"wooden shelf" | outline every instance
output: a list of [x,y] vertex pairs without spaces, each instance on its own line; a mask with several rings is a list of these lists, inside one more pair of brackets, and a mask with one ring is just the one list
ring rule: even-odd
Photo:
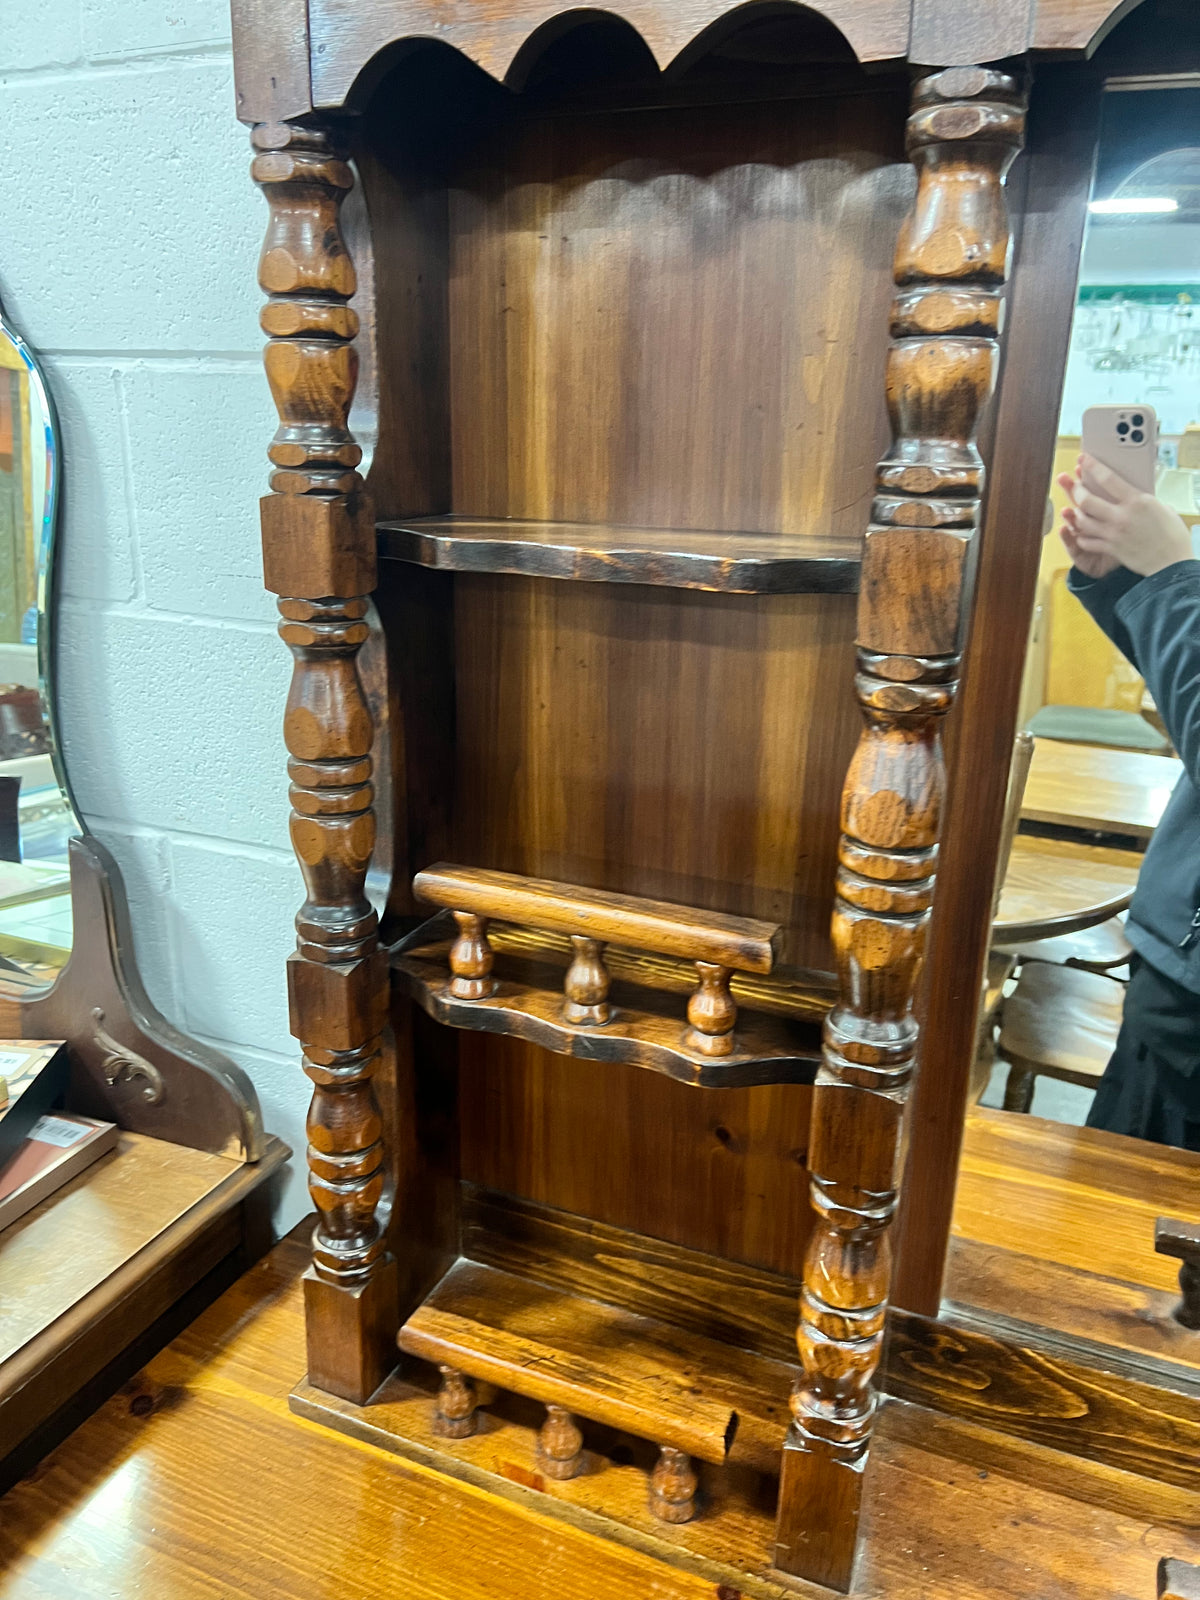
[[825,536],[633,528],[601,524],[527,521],[451,515],[378,524],[379,556],[447,571],[504,573],[592,582],[642,584],[723,592],[769,594],[857,592],[862,542]]
[[832,1002],[832,994],[820,985],[821,975],[737,975],[732,986],[739,1005],[735,1053],[719,1057],[703,1055],[685,1044],[686,1023],[680,998],[695,988],[695,966],[683,960],[609,949],[605,959],[613,975],[611,1020],[602,1025],[571,1025],[563,1017],[562,972],[567,963],[567,939],[537,931],[491,923],[488,937],[496,952],[497,992],[484,999],[461,1000],[449,993],[448,954],[451,940],[427,925],[395,949],[391,965],[399,985],[435,1020],[461,1029],[519,1036],[561,1055],[638,1065],[700,1087],[742,1087],[772,1083],[812,1083],[820,1060],[819,1020]]
[[729,1346],[671,1323],[461,1258],[402,1327],[397,1340],[402,1352],[438,1366],[445,1364],[495,1388],[546,1404],[560,1405],[578,1417],[658,1445],[669,1444],[700,1460],[720,1465],[728,1460],[771,1476],[778,1473],[794,1371],[789,1364]]

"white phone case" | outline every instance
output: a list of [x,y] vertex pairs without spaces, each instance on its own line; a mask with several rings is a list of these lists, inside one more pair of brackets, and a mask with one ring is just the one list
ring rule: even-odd
[[1154,493],[1156,475],[1158,422],[1154,408],[1148,405],[1101,405],[1088,408],[1082,417],[1081,450],[1118,473],[1142,493]]

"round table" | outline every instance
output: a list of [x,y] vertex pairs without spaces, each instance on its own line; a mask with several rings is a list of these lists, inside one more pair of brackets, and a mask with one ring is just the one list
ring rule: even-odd
[[1018,834],[1015,839],[992,932],[993,945],[1010,945],[1076,933],[1103,923],[1130,905],[1143,857],[1140,853],[1084,844],[1079,842]]

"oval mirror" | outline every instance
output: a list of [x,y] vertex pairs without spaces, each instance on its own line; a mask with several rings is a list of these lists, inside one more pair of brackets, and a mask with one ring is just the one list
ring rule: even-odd
[[0,968],[50,982],[66,962],[73,942],[67,844],[80,830],[64,781],[55,731],[51,687],[50,601],[60,466],[59,436],[53,405],[38,361],[0,309]]

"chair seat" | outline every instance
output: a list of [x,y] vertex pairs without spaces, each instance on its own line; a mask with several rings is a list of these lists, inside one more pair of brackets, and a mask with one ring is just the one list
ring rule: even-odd
[[1036,1073],[1095,1088],[1113,1052],[1121,1020],[1125,986],[1111,978],[1080,969],[1037,961],[1024,965],[1013,993],[1004,1001],[998,1047],[1001,1056]]
[[1062,705],[1045,705],[1037,712],[1028,724],[1028,731],[1036,736],[1070,742],[1101,745],[1165,754],[1170,748],[1168,740],[1137,712],[1103,708]]
[[1118,916],[1076,933],[1011,945],[997,947],[1003,952],[1027,962],[1042,962],[1080,968],[1092,972],[1104,973],[1128,964],[1133,949],[1126,936],[1122,918]]

